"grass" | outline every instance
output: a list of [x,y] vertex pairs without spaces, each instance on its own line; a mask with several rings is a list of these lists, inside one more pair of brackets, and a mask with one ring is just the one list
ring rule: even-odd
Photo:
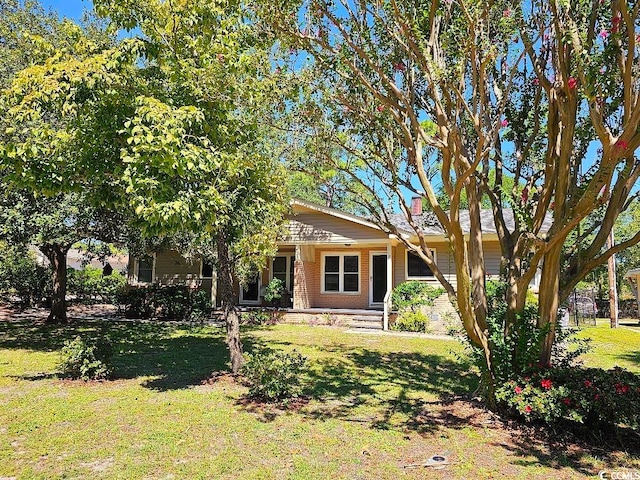
[[592,339],[593,350],[584,356],[584,361],[588,366],[608,369],[619,366],[640,374],[640,324],[637,320],[621,319],[617,329],[611,329],[609,319],[597,319],[596,326],[584,327],[579,336]]
[[[272,479],[381,478],[586,478],[603,469],[621,465],[640,469],[638,455],[615,451],[572,450],[541,441],[493,420],[492,415],[453,398],[472,391],[478,381],[470,366],[458,358],[460,347],[456,342],[393,336],[349,334],[338,328],[280,325],[243,331],[245,350],[265,349],[297,350],[310,358],[312,367],[305,379],[307,401],[286,407],[255,404],[245,399],[247,389],[224,376],[211,380],[211,373],[225,370],[227,357],[222,331],[213,327],[190,328],[160,323],[85,321],[69,326],[52,327],[23,322],[0,322],[0,477],[35,479],[74,478],[229,478]],[[115,379],[104,383],[58,380],[55,370],[62,343],[79,333],[108,334],[115,343]],[[622,361],[640,371],[638,362],[624,356],[637,351],[636,333],[620,330],[613,333],[599,327],[584,331],[619,347],[618,356],[606,357],[613,349],[607,345],[587,359],[589,363]],[[404,467],[443,453],[450,455],[451,464],[443,471]]]

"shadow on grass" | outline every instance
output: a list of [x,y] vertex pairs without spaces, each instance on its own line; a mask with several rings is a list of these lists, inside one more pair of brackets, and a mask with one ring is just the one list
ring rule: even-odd
[[[159,391],[179,389],[199,384],[213,373],[227,369],[228,355],[223,332],[203,331],[201,327],[191,327],[187,325],[164,322],[145,322],[84,320],[72,324],[64,325],[46,325],[29,321],[0,322],[0,349],[25,349],[38,351],[51,352],[60,350],[66,342],[78,335],[88,336],[94,338],[106,336],[111,340],[114,350],[113,364],[114,370],[114,379],[129,379],[141,377],[152,377],[143,381],[143,386]],[[38,380],[52,377],[53,373],[47,372],[42,374],[34,375],[23,379]],[[242,340],[248,350],[255,348],[255,342],[249,336]]]
[[640,351],[633,351],[625,353],[617,355],[616,354],[616,358],[640,366]]

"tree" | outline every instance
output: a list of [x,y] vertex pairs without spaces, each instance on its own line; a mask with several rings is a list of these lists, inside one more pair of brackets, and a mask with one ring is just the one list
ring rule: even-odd
[[0,238],[12,245],[26,247],[34,245],[45,255],[51,265],[52,283],[51,309],[46,323],[67,323],[66,306],[67,276],[67,254],[72,245],[79,241],[93,239],[105,242],[116,242],[125,243],[127,234],[125,218],[112,210],[94,208],[82,194],[73,193],[61,194],[50,197],[37,197],[27,191],[15,192],[7,191],[5,186],[5,194],[0,197]]
[[[634,153],[640,143],[640,106],[636,23],[640,6],[622,1],[606,2],[482,2],[474,0],[392,0],[385,2],[365,2],[313,0],[261,4],[262,19],[283,36],[285,45],[308,54],[313,60],[302,65],[315,71],[316,84],[308,100],[317,106],[304,120],[316,120],[313,130],[346,152],[332,166],[340,168],[370,194],[360,198],[390,233],[398,233],[388,216],[388,205],[395,201],[420,240],[416,244],[397,237],[428,264],[458,310],[468,337],[484,351],[487,375],[483,380],[489,405],[494,406],[495,369],[487,315],[487,300],[480,209],[483,196],[489,197],[502,252],[507,306],[504,336],[516,331],[530,282],[541,268],[538,328],[548,333],[540,347],[540,362],[550,363],[558,307],[579,280],[613,254],[639,242],[640,232],[608,250],[605,241],[617,217],[627,208],[640,172]],[[419,228],[412,220],[405,193],[424,195],[451,243],[456,272],[455,286],[442,275]],[[565,241],[594,209],[602,209],[601,222],[589,232],[579,231],[577,250],[564,250]],[[470,228],[468,239],[459,222],[464,194],[468,204]],[[438,187],[446,193],[445,207],[437,195]],[[513,210],[513,225],[509,225],[506,204]],[[437,166],[439,173],[434,179],[428,174]],[[303,126],[296,133],[303,134],[312,129]]]
[[152,79],[137,99],[134,113],[124,126],[128,144],[121,149],[121,159],[127,166],[124,177],[132,206],[145,223],[147,234],[195,233],[194,247],[215,261],[222,308],[227,327],[227,343],[230,351],[232,372],[237,373],[243,362],[236,303],[233,286],[235,276],[242,278],[263,264],[267,255],[273,255],[287,205],[283,171],[272,146],[267,143],[264,122],[276,91],[272,77],[269,50],[271,45],[248,16],[245,2],[229,0],[202,0],[194,2],[130,1],[123,7],[120,2],[103,0],[94,2],[98,12],[109,17],[118,27],[139,28],[145,41],[148,64],[145,69]]
[[[12,169],[0,170],[0,184],[3,194],[0,198],[1,238],[13,245],[36,245],[49,260],[53,273],[52,305],[47,321],[51,323],[66,322],[66,255],[71,245],[77,241],[92,237],[110,241],[121,237],[123,223],[122,216],[102,206],[94,207],[87,196],[72,191],[47,197],[42,195],[53,189],[60,172],[54,170],[59,164],[48,159],[56,150],[55,146],[46,144],[46,138],[52,129],[65,122],[62,116],[47,115],[44,119],[35,109],[28,112],[22,122],[6,111],[1,121],[0,140],[10,148],[2,153],[12,158],[30,157],[37,162],[33,174],[19,163]],[[0,4],[0,37],[2,41],[0,52],[0,85],[10,92],[7,99],[9,105],[22,80],[29,82],[29,75],[38,72],[58,48],[62,54],[72,55],[88,48],[105,48],[112,44],[112,39],[96,23],[88,23],[83,31],[68,21],[61,21],[52,13],[45,13],[39,3],[28,1],[23,4],[10,0]],[[76,37],[82,34],[85,45],[75,50]],[[22,123],[23,129],[16,128]]]
[[110,2],[94,1],[98,14],[109,16],[112,32],[118,27],[137,28],[141,35],[106,45],[93,43],[81,29],[71,26],[75,40],[40,64],[25,69],[16,76],[5,100],[5,119],[11,118],[17,125],[10,128],[10,138],[4,143],[1,156],[11,182],[48,194],[81,190],[93,205],[116,206],[140,219],[134,225],[147,237],[187,234],[196,246],[216,257],[233,373],[237,372],[243,360],[232,281],[237,265],[264,262],[264,254],[272,252],[286,205],[280,166],[262,140],[260,116],[268,107],[272,87],[268,52],[260,35],[247,19],[241,3],[230,1],[167,2],[153,1]]

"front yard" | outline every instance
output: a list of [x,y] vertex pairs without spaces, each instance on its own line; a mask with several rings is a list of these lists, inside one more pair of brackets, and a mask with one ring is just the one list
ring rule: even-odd
[[[596,476],[599,470],[626,467],[640,470],[640,452],[582,444],[562,435],[547,435],[495,417],[461,398],[474,389],[477,380],[471,368],[456,355],[462,350],[457,342],[382,335],[350,334],[339,328],[280,325],[244,330],[245,351],[266,348],[299,351],[311,359],[311,369],[305,379],[305,399],[286,406],[266,406],[245,400],[246,388],[223,375],[210,375],[224,369],[227,356],[222,329],[214,327],[192,328],[169,324],[89,320],[70,326],[46,327],[27,321],[0,321],[0,477],[33,478],[222,478],[273,479],[522,478],[582,478]],[[79,332],[102,331],[109,334],[116,344],[115,380],[89,383],[56,379],[55,368],[62,343]],[[583,331],[597,338],[597,349],[587,358],[588,364],[607,367],[616,363],[640,373],[640,333],[622,329],[612,332],[600,325]],[[411,465],[423,463],[434,454],[446,455],[450,463],[441,471]]]

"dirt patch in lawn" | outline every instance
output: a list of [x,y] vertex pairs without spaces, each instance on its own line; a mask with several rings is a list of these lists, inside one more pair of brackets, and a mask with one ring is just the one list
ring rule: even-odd
[[[528,425],[509,418],[499,416],[483,408],[480,403],[460,398],[427,405],[416,418],[410,435],[419,435],[423,441],[412,442],[413,448],[406,453],[406,463],[402,466],[411,469],[428,469],[433,478],[451,478],[451,469],[493,472],[499,476],[516,477],[527,467],[536,465],[552,468],[559,473],[555,478],[574,478],[576,474],[588,476],[596,475],[601,468],[640,468],[640,436],[632,431],[623,429],[617,431],[596,433],[587,426],[568,425],[554,430],[541,425]],[[440,471],[428,464],[433,455],[444,455],[449,464]]]

